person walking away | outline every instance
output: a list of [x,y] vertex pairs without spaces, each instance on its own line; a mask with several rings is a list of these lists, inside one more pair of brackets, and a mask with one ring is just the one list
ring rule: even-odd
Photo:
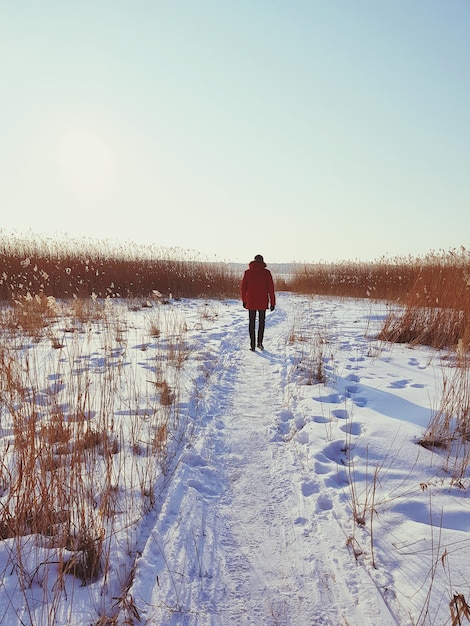
[[[266,310],[269,308],[274,311],[276,303],[274,284],[271,273],[267,268],[262,255],[257,254],[249,264],[249,268],[245,272],[241,284],[241,297],[244,308],[248,309],[249,315],[249,330],[251,350],[255,352],[255,345],[262,350],[264,350],[263,344],[265,325]],[[256,315],[258,311],[258,329],[257,342],[255,342],[255,337]]]

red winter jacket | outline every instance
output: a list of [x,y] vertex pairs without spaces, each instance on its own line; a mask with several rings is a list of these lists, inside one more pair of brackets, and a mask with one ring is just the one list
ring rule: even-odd
[[241,298],[247,309],[252,310],[265,310],[276,304],[274,285],[271,273],[266,267],[266,263],[259,261],[251,261],[249,264],[249,269],[245,271],[241,284]]

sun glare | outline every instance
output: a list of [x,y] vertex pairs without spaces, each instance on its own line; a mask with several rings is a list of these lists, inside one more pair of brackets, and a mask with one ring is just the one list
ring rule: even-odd
[[112,189],[116,176],[116,164],[114,154],[106,144],[91,133],[83,130],[74,130],[66,133],[62,138],[59,149],[59,159],[61,168],[68,185],[76,192],[85,194],[96,193],[109,193]]

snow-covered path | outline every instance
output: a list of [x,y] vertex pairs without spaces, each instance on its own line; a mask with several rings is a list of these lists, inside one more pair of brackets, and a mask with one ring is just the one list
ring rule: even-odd
[[222,623],[311,623],[320,604],[315,589],[316,585],[315,558],[310,551],[313,543],[304,532],[305,512],[299,486],[292,482],[292,457],[273,436],[272,428],[277,416],[282,415],[284,402],[280,377],[284,374],[282,349],[286,338],[280,330],[270,340],[275,343],[275,350],[255,356],[245,350],[238,362],[234,384],[232,410],[225,418],[225,444],[229,453],[230,464],[226,468],[226,486],[218,510],[225,561],[220,583],[225,592],[221,594],[218,612]]
[[[212,374],[201,422],[202,427],[180,464],[161,513],[145,547],[132,590],[135,605],[152,607],[145,611],[148,624],[182,625],[289,625],[296,626],[396,624],[371,580],[345,547],[346,539],[334,517],[333,502],[325,488],[325,477],[321,465],[317,475],[312,474],[309,460],[287,436],[292,420],[297,420],[295,431],[303,426],[290,409],[289,387],[290,365],[286,350],[292,321],[287,310],[279,310],[269,318],[265,351],[253,354],[248,350],[245,315],[227,326],[221,344],[219,363]],[[149,584],[150,577],[157,582],[153,588]]]

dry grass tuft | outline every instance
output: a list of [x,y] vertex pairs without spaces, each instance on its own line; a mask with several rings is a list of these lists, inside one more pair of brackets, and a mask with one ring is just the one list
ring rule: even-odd
[[102,571],[102,562],[104,535],[104,530],[101,530],[98,536],[90,536],[88,532],[82,533],[72,540],[72,545],[73,553],[68,560],[60,563],[59,571],[60,575],[71,574],[80,580],[85,585],[96,581]]
[[419,443],[425,448],[440,450],[445,456],[445,462],[444,469],[451,474],[453,480],[457,483],[465,476],[467,468],[470,463],[470,361],[466,351],[461,346],[456,355],[454,366],[449,371],[442,369],[442,386],[439,405],[434,411],[431,419]]

